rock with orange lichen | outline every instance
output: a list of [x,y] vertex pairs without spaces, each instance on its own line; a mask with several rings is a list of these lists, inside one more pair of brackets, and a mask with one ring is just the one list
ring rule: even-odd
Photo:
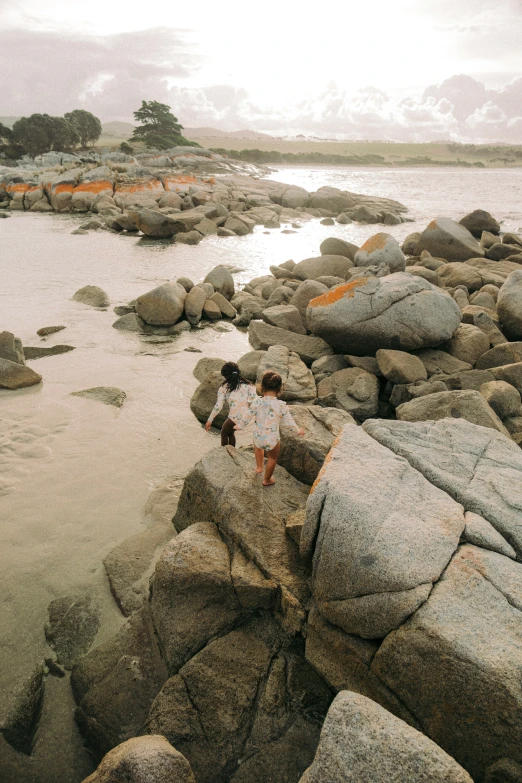
[[364,277],[333,289],[310,301],[307,311],[307,324],[314,335],[321,337],[339,353],[364,356],[373,355],[382,348],[408,351],[437,345],[451,338],[460,324],[461,314],[457,304],[451,297],[421,278],[399,272],[379,278]]
[[74,191],[80,180],[84,172],[81,168],[76,168],[50,178],[43,183],[44,188],[51,205],[56,212],[70,211]]
[[414,256],[418,256],[426,249],[433,257],[445,259],[450,262],[465,261],[472,258],[482,258],[485,254],[485,250],[467,229],[462,225],[448,218],[443,217],[433,220],[423,232],[415,248]]
[[75,186],[72,195],[70,207],[73,212],[84,212],[92,210],[93,206],[104,197],[108,197],[112,198],[114,185],[114,173],[106,166],[101,166],[86,172],[82,176],[79,183]]
[[354,261],[356,266],[361,267],[365,267],[383,264],[387,265],[391,272],[405,271],[405,256],[395,238],[389,234],[380,232],[369,238],[355,254]]

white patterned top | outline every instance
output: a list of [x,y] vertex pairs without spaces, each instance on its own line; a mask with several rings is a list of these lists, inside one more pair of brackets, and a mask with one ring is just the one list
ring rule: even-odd
[[229,403],[229,412],[228,417],[233,421],[241,428],[245,427],[251,419],[249,412],[249,406],[257,397],[255,388],[252,384],[242,383],[239,387],[232,391],[228,391],[226,384],[222,384],[219,388],[216,403],[207,421],[211,423],[224,406],[225,402]]
[[286,402],[272,396],[266,396],[262,398],[258,397],[250,404],[249,415],[247,423],[253,418],[255,418],[255,423],[253,435],[254,445],[265,450],[270,450],[276,446],[280,439],[279,427],[281,422],[298,432],[299,428],[288,410]]

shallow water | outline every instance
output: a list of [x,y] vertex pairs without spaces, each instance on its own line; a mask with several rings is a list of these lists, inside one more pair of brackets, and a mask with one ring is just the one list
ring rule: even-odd
[[[167,476],[184,474],[206,450],[217,445],[217,435],[207,435],[189,411],[190,397],[197,384],[191,372],[202,355],[234,360],[248,350],[246,334],[235,329],[224,333],[210,327],[168,340],[112,330],[114,304],[124,303],[163,282],[185,275],[199,282],[215,264],[232,264],[245,270],[235,277],[240,282],[267,272],[270,264],[317,255],[322,239],[335,235],[360,244],[378,229],[372,225],[322,226],[314,219],[290,235],[258,228],[251,236],[231,239],[208,238],[195,247],[102,232],[79,235],[70,234],[85,217],[13,213],[9,219],[0,221],[0,328],[14,332],[27,345],[71,344],[74,352],[29,362],[45,378],[42,385],[18,392],[0,391],[0,687],[8,687],[17,672],[31,669],[33,660],[42,659],[45,649],[44,625],[47,606],[53,598],[89,586],[99,594],[104,613],[103,638],[122,621],[108,593],[102,562],[109,549],[144,525],[143,509],[149,491]],[[397,199],[409,207],[414,222],[385,229],[400,239],[442,213],[457,218],[474,208],[488,209],[508,231],[522,226],[522,170],[403,169],[286,169],[273,173],[273,179],[302,185],[309,190],[325,185]],[[69,393],[98,385],[121,387],[128,397],[120,410]],[[72,293],[86,284],[100,285],[110,295],[112,306],[108,311],[98,311],[71,300]],[[38,327],[63,324],[68,328],[42,341],[35,335]],[[81,779],[64,769],[63,781]],[[198,347],[203,353],[185,352],[188,346]],[[42,772],[39,783],[48,783]]]

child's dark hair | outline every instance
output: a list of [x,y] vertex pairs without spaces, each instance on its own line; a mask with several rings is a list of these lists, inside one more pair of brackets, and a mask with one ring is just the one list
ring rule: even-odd
[[269,391],[274,391],[277,393],[281,391],[282,385],[282,380],[281,376],[277,373],[272,371],[268,371],[264,373],[262,378],[261,385],[262,390]]
[[221,369],[221,374],[225,380],[224,384],[227,388],[228,392],[231,392],[235,390],[241,385],[250,383],[243,378],[242,378],[239,367],[235,362],[226,362]]

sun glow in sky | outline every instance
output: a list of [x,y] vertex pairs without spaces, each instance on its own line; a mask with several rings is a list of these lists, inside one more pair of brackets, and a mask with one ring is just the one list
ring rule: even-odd
[[[374,97],[364,111],[371,114],[378,110],[382,119],[397,111],[390,103],[382,113],[386,100],[420,99],[428,85],[438,85],[456,74],[465,74],[483,82],[488,89],[500,89],[522,74],[522,0],[375,0],[365,3],[358,0],[337,0],[320,4],[267,0],[261,3],[230,0],[225,4],[207,0],[196,4],[150,1],[145,5],[102,0],[75,3],[69,0],[5,0],[0,5],[0,46],[4,35],[11,41],[23,33],[49,42],[49,61],[58,42],[63,52],[70,41],[69,57],[60,66],[70,72],[81,66],[76,57],[82,47],[97,46],[90,74],[83,74],[78,95],[85,101],[94,95],[99,100],[119,83],[123,89],[150,87],[152,76],[184,106],[189,114],[217,122],[232,118],[224,91],[215,103],[217,85],[236,91],[235,98],[247,122],[263,114],[265,125],[285,121],[291,104],[294,125],[304,104],[308,122],[318,122],[318,113],[344,115],[348,106],[362,105],[357,93],[370,85],[386,94],[386,99]],[[449,117],[447,105],[436,102],[437,117]],[[113,119],[123,119],[123,105],[115,107]],[[0,105],[0,114],[21,111],[15,106],[10,112],[4,101]],[[487,95],[483,103],[495,103],[494,96]],[[112,68],[110,51],[117,51]],[[125,47],[128,63],[121,65]],[[489,128],[494,117],[490,109],[488,116]],[[155,30],[161,30],[161,41],[154,36]],[[49,90],[53,91],[51,67]],[[211,102],[207,90],[214,89]],[[0,81],[8,76],[4,68]]]

